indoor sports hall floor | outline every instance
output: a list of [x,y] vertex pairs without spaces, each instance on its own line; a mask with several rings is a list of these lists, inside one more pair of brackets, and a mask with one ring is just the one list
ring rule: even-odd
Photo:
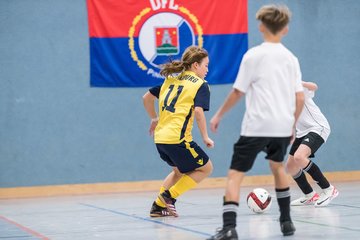
[[[171,217],[154,219],[148,216],[149,209],[156,194],[155,192],[124,193],[93,195],[58,197],[15,199],[0,200],[0,239],[23,240],[40,239],[75,240],[85,239],[148,240],[192,240],[205,239],[213,233],[217,227],[221,226],[221,206],[223,189],[207,189],[205,190],[193,190],[184,194],[177,202],[177,207],[180,217],[176,218]],[[266,214],[256,214],[250,212],[245,203],[245,195],[254,187],[244,187],[238,215],[237,228],[240,239],[327,239],[359,239],[360,229],[360,182],[340,182],[334,184],[340,192],[339,196],[328,206],[324,208],[316,208],[312,206],[292,207],[292,216],[297,230],[294,236],[282,237],[279,226],[277,204],[274,200],[271,208]],[[292,186],[292,198],[298,197],[300,193],[296,187]],[[261,186],[269,191],[274,196],[273,186]]]

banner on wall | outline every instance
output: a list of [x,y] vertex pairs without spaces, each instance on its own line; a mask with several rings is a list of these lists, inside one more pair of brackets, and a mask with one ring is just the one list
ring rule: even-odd
[[209,67],[209,72],[206,79],[210,84],[222,84],[234,82],[243,56],[248,48],[247,0],[151,0],[87,0],[90,44],[90,86],[95,87],[148,87],[163,83],[163,77],[159,75],[160,65],[170,60],[181,59],[181,55],[188,46],[197,45],[206,49],[209,53],[210,62]]

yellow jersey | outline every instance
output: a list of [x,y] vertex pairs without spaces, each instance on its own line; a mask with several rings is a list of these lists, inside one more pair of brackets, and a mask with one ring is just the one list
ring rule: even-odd
[[180,143],[183,141],[192,142],[192,132],[194,117],[194,108],[198,106],[203,108],[205,111],[209,110],[210,98],[210,94],[209,87],[206,81],[196,76],[194,72],[190,71],[186,71],[175,77],[169,76],[171,77],[166,78],[162,85],[150,89],[150,91],[154,96],[158,97],[159,111],[159,120],[154,133],[154,139],[155,143],[168,144],[175,144]]

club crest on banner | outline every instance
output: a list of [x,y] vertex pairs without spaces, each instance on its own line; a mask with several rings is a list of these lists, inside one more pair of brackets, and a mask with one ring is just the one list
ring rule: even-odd
[[150,6],[145,8],[136,15],[132,21],[132,25],[129,30],[129,42],[128,42],[131,58],[136,62],[138,67],[149,75],[158,78],[163,78],[160,74],[160,65],[172,59],[181,59],[181,55],[188,46],[194,45],[203,46],[203,31],[197,17],[193,14],[184,6],[177,5],[174,0],[149,0]]
[[156,50],[157,54],[162,55],[169,55],[167,54],[177,55],[179,52],[178,45],[178,28],[176,27],[156,27],[155,29],[156,43]]

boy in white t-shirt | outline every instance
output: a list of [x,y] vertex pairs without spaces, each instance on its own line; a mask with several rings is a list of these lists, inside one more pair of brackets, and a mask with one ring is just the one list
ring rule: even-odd
[[[309,160],[327,139],[330,133],[330,127],[328,121],[314,101],[313,102],[314,93],[318,88],[316,84],[311,82],[303,82],[305,97],[305,104],[303,109],[296,124],[296,138],[291,148],[286,166],[289,173],[294,179],[304,194],[305,196],[297,199],[291,202],[292,206],[314,205],[317,207],[327,206],[334,198],[338,196],[338,190],[330,184],[317,165],[313,162]],[[307,172],[317,183],[322,190],[320,195],[315,192],[307,180],[304,172]]]
[[275,180],[275,189],[280,212],[280,228],[284,236],[294,235],[295,229],[290,216],[290,192],[288,180],[283,163],[287,148],[294,133],[295,122],[301,112],[304,102],[304,95],[301,83],[301,73],[299,64],[297,59],[286,47],[281,44],[282,37],[288,32],[288,25],[291,15],[289,9],[285,6],[268,5],[260,8],[255,17],[260,21],[259,29],[263,36],[264,40],[262,44],[251,49],[244,55],[237,78],[230,93],[223,104],[210,121],[210,127],[212,131],[216,131],[223,116],[229,110],[239,101],[242,96],[246,95],[246,110],[241,129],[240,139],[235,143],[231,164],[228,175],[223,207],[223,228],[210,238],[210,240],[238,240],[236,229],[236,217],[240,196],[240,186],[246,172],[250,170],[259,152],[265,151]]

